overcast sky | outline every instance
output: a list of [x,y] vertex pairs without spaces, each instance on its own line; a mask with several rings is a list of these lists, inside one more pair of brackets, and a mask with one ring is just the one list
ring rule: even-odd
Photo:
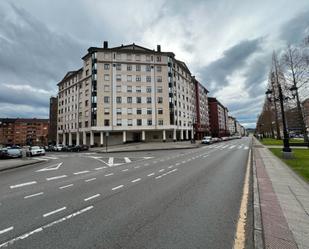
[[256,118],[262,107],[272,51],[281,49],[288,43],[299,43],[309,31],[309,0],[286,1],[282,0],[208,0],[200,1],[134,0],[130,1],[80,0],[1,0],[0,5],[0,117],[48,117],[49,97],[57,93],[56,85],[63,77],[67,71],[77,69],[82,65],[81,57],[86,54],[89,46],[102,46],[103,40],[109,40],[109,46],[133,43],[153,49],[160,43],[163,51],[173,51],[178,59],[185,61],[192,73],[210,91],[210,95],[218,98],[241,123],[248,127],[255,127]]

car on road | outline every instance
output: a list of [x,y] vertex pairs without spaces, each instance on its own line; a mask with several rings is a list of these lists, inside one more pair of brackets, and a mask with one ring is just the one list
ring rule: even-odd
[[86,145],[76,145],[71,147],[69,146],[67,151],[75,152],[84,151],[88,150],[90,148]]
[[7,147],[8,148],[4,148],[0,149],[0,158],[2,159],[17,158],[21,158],[22,156],[22,150],[17,148],[13,148]]
[[207,136],[203,137],[203,138],[201,142],[203,144],[211,144],[212,142],[212,137],[210,136]]
[[45,149],[39,146],[31,146],[27,152],[26,153],[27,156],[34,156],[45,155]]

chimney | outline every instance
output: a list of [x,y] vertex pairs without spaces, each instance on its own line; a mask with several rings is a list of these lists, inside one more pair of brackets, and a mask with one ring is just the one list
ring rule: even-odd
[[161,52],[161,46],[159,45],[157,45],[157,52]]
[[103,48],[106,49],[108,48],[108,41],[104,41],[103,44]]

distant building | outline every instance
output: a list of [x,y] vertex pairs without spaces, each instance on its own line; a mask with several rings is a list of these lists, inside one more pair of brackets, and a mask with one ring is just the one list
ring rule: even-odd
[[34,119],[14,118],[2,118],[0,121],[0,144],[5,145],[46,145],[48,140],[48,135],[49,119],[40,119],[32,118]]
[[234,117],[230,116],[228,118],[228,123],[229,131],[230,135],[232,135],[236,134],[236,119]]
[[210,123],[210,127],[211,133],[213,137],[220,137],[227,136],[231,133],[229,133],[228,124],[228,109],[217,100],[216,98],[212,97],[208,97],[209,113]]
[[210,134],[209,117],[208,102],[208,98],[207,93],[208,95],[208,90],[199,82],[193,76],[193,81],[195,85],[195,105],[196,119],[194,123],[195,127],[194,126],[195,135],[195,139],[200,140],[205,136]]
[[52,144],[56,144],[57,134],[57,126],[58,108],[58,98],[56,97],[51,97],[50,99],[49,118],[49,124],[48,139],[48,143]]

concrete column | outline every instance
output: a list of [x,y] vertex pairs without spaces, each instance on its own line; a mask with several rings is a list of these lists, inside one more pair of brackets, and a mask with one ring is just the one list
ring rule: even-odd
[[103,130],[102,132],[101,130],[100,135],[100,145],[103,146],[104,142]]
[[59,143],[59,133],[57,131],[56,138],[56,145],[60,144]]
[[69,144],[71,147],[72,143],[72,134],[73,133],[69,132]]
[[166,130],[163,130],[163,142],[167,141],[166,140]]
[[174,129],[173,132],[173,141],[175,142],[177,138],[176,135],[176,129]]
[[76,145],[80,145],[80,133],[78,130],[76,133]]
[[188,140],[189,138],[189,131],[190,130],[186,129],[186,134],[185,139]]
[[87,132],[83,131],[83,145],[86,145],[87,144],[87,140],[86,142],[87,139],[86,138],[86,133]]
[[183,129],[181,129],[180,134],[180,139],[183,140],[184,138],[183,133]]
[[191,135],[191,139],[194,139],[194,130],[192,128]]
[[62,144],[65,145],[66,145],[66,135],[64,131],[63,133],[63,137]]
[[142,141],[145,141],[145,131],[142,131]]
[[123,143],[126,143],[126,131],[123,131]]
[[94,135],[93,131],[90,131],[90,146],[93,146],[94,144]]

